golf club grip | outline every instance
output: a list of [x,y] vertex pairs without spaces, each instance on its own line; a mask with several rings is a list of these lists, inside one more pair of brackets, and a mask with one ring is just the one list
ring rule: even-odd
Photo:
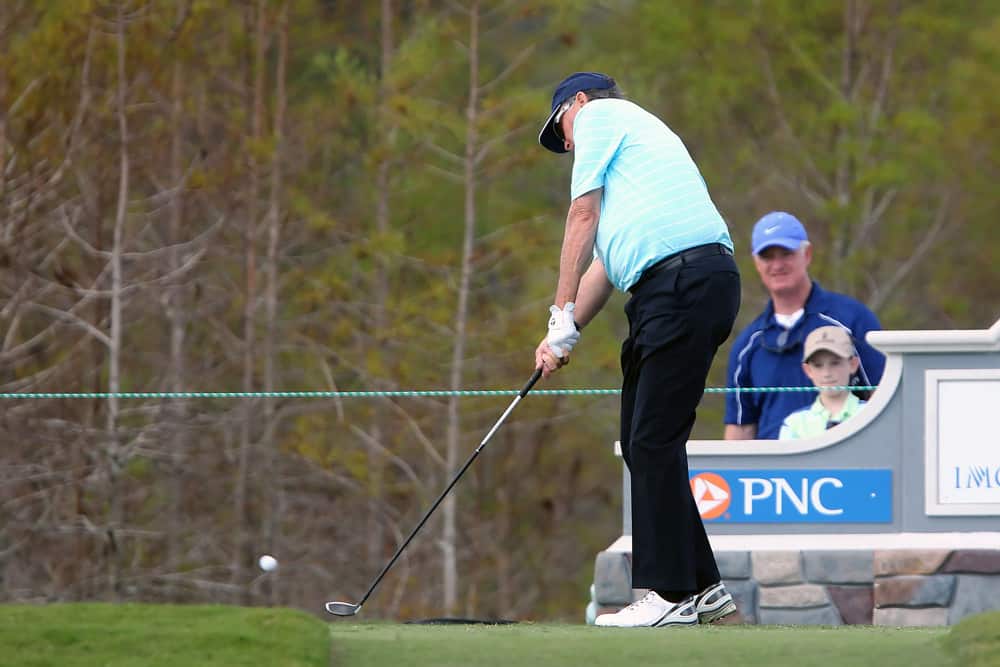
[[519,396],[522,398],[531,390],[534,385],[540,378],[542,374],[542,368],[536,369],[531,377],[519,393]]

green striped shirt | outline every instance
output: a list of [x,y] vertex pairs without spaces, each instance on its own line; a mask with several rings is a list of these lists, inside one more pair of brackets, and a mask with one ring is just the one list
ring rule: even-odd
[[846,420],[858,412],[865,403],[852,393],[848,397],[842,409],[834,415],[823,405],[819,397],[809,406],[791,413],[783,420],[778,439],[800,439],[818,436],[827,430],[831,426]]

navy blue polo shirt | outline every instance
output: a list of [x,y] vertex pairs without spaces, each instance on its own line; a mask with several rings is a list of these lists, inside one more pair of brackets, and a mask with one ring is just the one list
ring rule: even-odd
[[[764,311],[738,335],[730,352],[727,379],[727,387],[813,386],[801,368],[804,340],[811,331],[821,326],[836,325],[849,330],[859,355],[860,366],[853,383],[864,385],[876,385],[881,380],[886,358],[865,341],[866,332],[880,329],[879,321],[872,311],[858,301],[845,295],[824,290],[814,281],[801,318],[791,329],[787,330],[776,322],[773,304],[770,300]],[[725,424],[757,424],[757,439],[777,439],[783,419],[792,412],[809,405],[817,398],[814,392],[781,392],[727,393]]]

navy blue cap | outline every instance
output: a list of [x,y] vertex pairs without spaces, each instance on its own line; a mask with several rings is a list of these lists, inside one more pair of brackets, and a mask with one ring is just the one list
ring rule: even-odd
[[555,134],[553,119],[562,103],[580,91],[609,89],[616,85],[614,79],[603,74],[592,72],[577,72],[568,76],[557,86],[553,95],[550,114],[543,125],[539,134],[538,141],[545,148],[556,153],[566,153],[564,141]]
[[808,237],[805,229],[798,219],[788,213],[780,211],[776,211],[767,214],[758,220],[753,229],[751,242],[752,252],[755,256],[765,249],[772,246],[780,246],[790,250],[798,250],[801,246],[802,242],[807,241]]

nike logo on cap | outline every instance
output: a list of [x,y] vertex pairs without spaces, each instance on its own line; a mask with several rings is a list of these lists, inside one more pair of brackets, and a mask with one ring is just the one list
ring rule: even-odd
[[765,234],[771,234],[778,230],[780,227],[780,225],[773,225],[773,226],[766,228],[764,231]]

